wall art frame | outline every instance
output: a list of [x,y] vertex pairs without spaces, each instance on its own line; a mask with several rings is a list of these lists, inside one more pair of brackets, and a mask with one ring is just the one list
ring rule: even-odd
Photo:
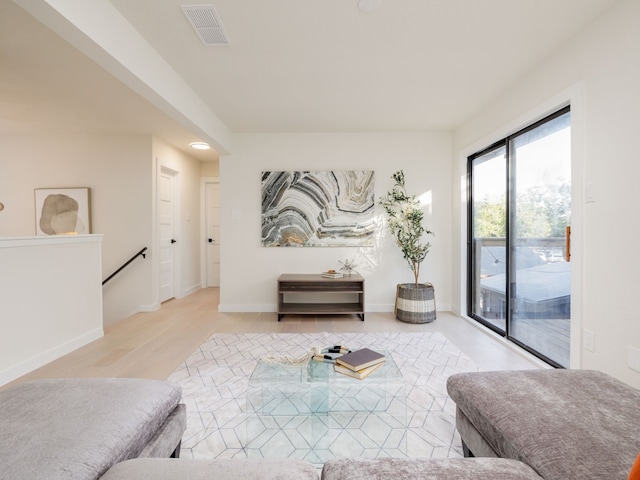
[[34,190],[36,236],[71,234],[91,234],[91,217],[90,188],[86,187],[77,188],[38,188]]
[[375,208],[375,172],[370,170],[351,170],[301,171],[263,171],[261,179],[262,195],[261,226],[261,235],[262,247],[370,247],[374,245],[376,227]]

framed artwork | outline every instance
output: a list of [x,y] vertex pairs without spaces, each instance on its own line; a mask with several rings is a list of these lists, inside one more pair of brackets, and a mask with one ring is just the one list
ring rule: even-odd
[[262,171],[262,200],[261,227],[262,245],[266,247],[278,247],[373,246],[376,225],[375,220],[374,171]]
[[35,189],[35,213],[36,235],[86,234],[91,233],[90,202],[90,188],[48,188],[46,189]]

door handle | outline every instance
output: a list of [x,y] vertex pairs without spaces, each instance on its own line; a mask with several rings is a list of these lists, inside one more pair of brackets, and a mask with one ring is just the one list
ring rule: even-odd
[[208,241],[210,243],[214,243],[214,240],[211,238],[209,238]]
[[178,240],[172,239],[171,240],[171,244],[175,244],[177,241]]

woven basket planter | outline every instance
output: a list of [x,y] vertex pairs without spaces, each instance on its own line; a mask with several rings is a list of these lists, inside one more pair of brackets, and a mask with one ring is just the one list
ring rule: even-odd
[[436,319],[436,306],[434,288],[431,283],[419,284],[411,283],[397,284],[395,311],[395,315],[398,320],[409,323],[429,323]]

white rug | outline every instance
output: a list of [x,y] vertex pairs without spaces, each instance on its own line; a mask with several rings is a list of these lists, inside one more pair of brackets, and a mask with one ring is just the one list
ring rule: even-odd
[[[258,359],[275,355],[303,356],[314,346],[346,345],[351,349],[366,347],[388,351],[403,374],[406,389],[407,423],[404,454],[409,457],[433,458],[462,457],[461,440],[455,429],[455,405],[446,392],[446,379],[453,373],[479,370],[477,366],[442,335],[438,333],[371,333],[341,334],[315,333],[311,334],[215,334],[202,344],[167,380],[181,384],[188,414],[187,429],[183,438],[181,456],[185,458],[242,458],[247,456],[246,398],[248,382]],[[292,455],[318,463],[318,458],[301,450]],[[377,456],[397,456],[380,450]],[[377,455],[368,451],[367,456]]]

